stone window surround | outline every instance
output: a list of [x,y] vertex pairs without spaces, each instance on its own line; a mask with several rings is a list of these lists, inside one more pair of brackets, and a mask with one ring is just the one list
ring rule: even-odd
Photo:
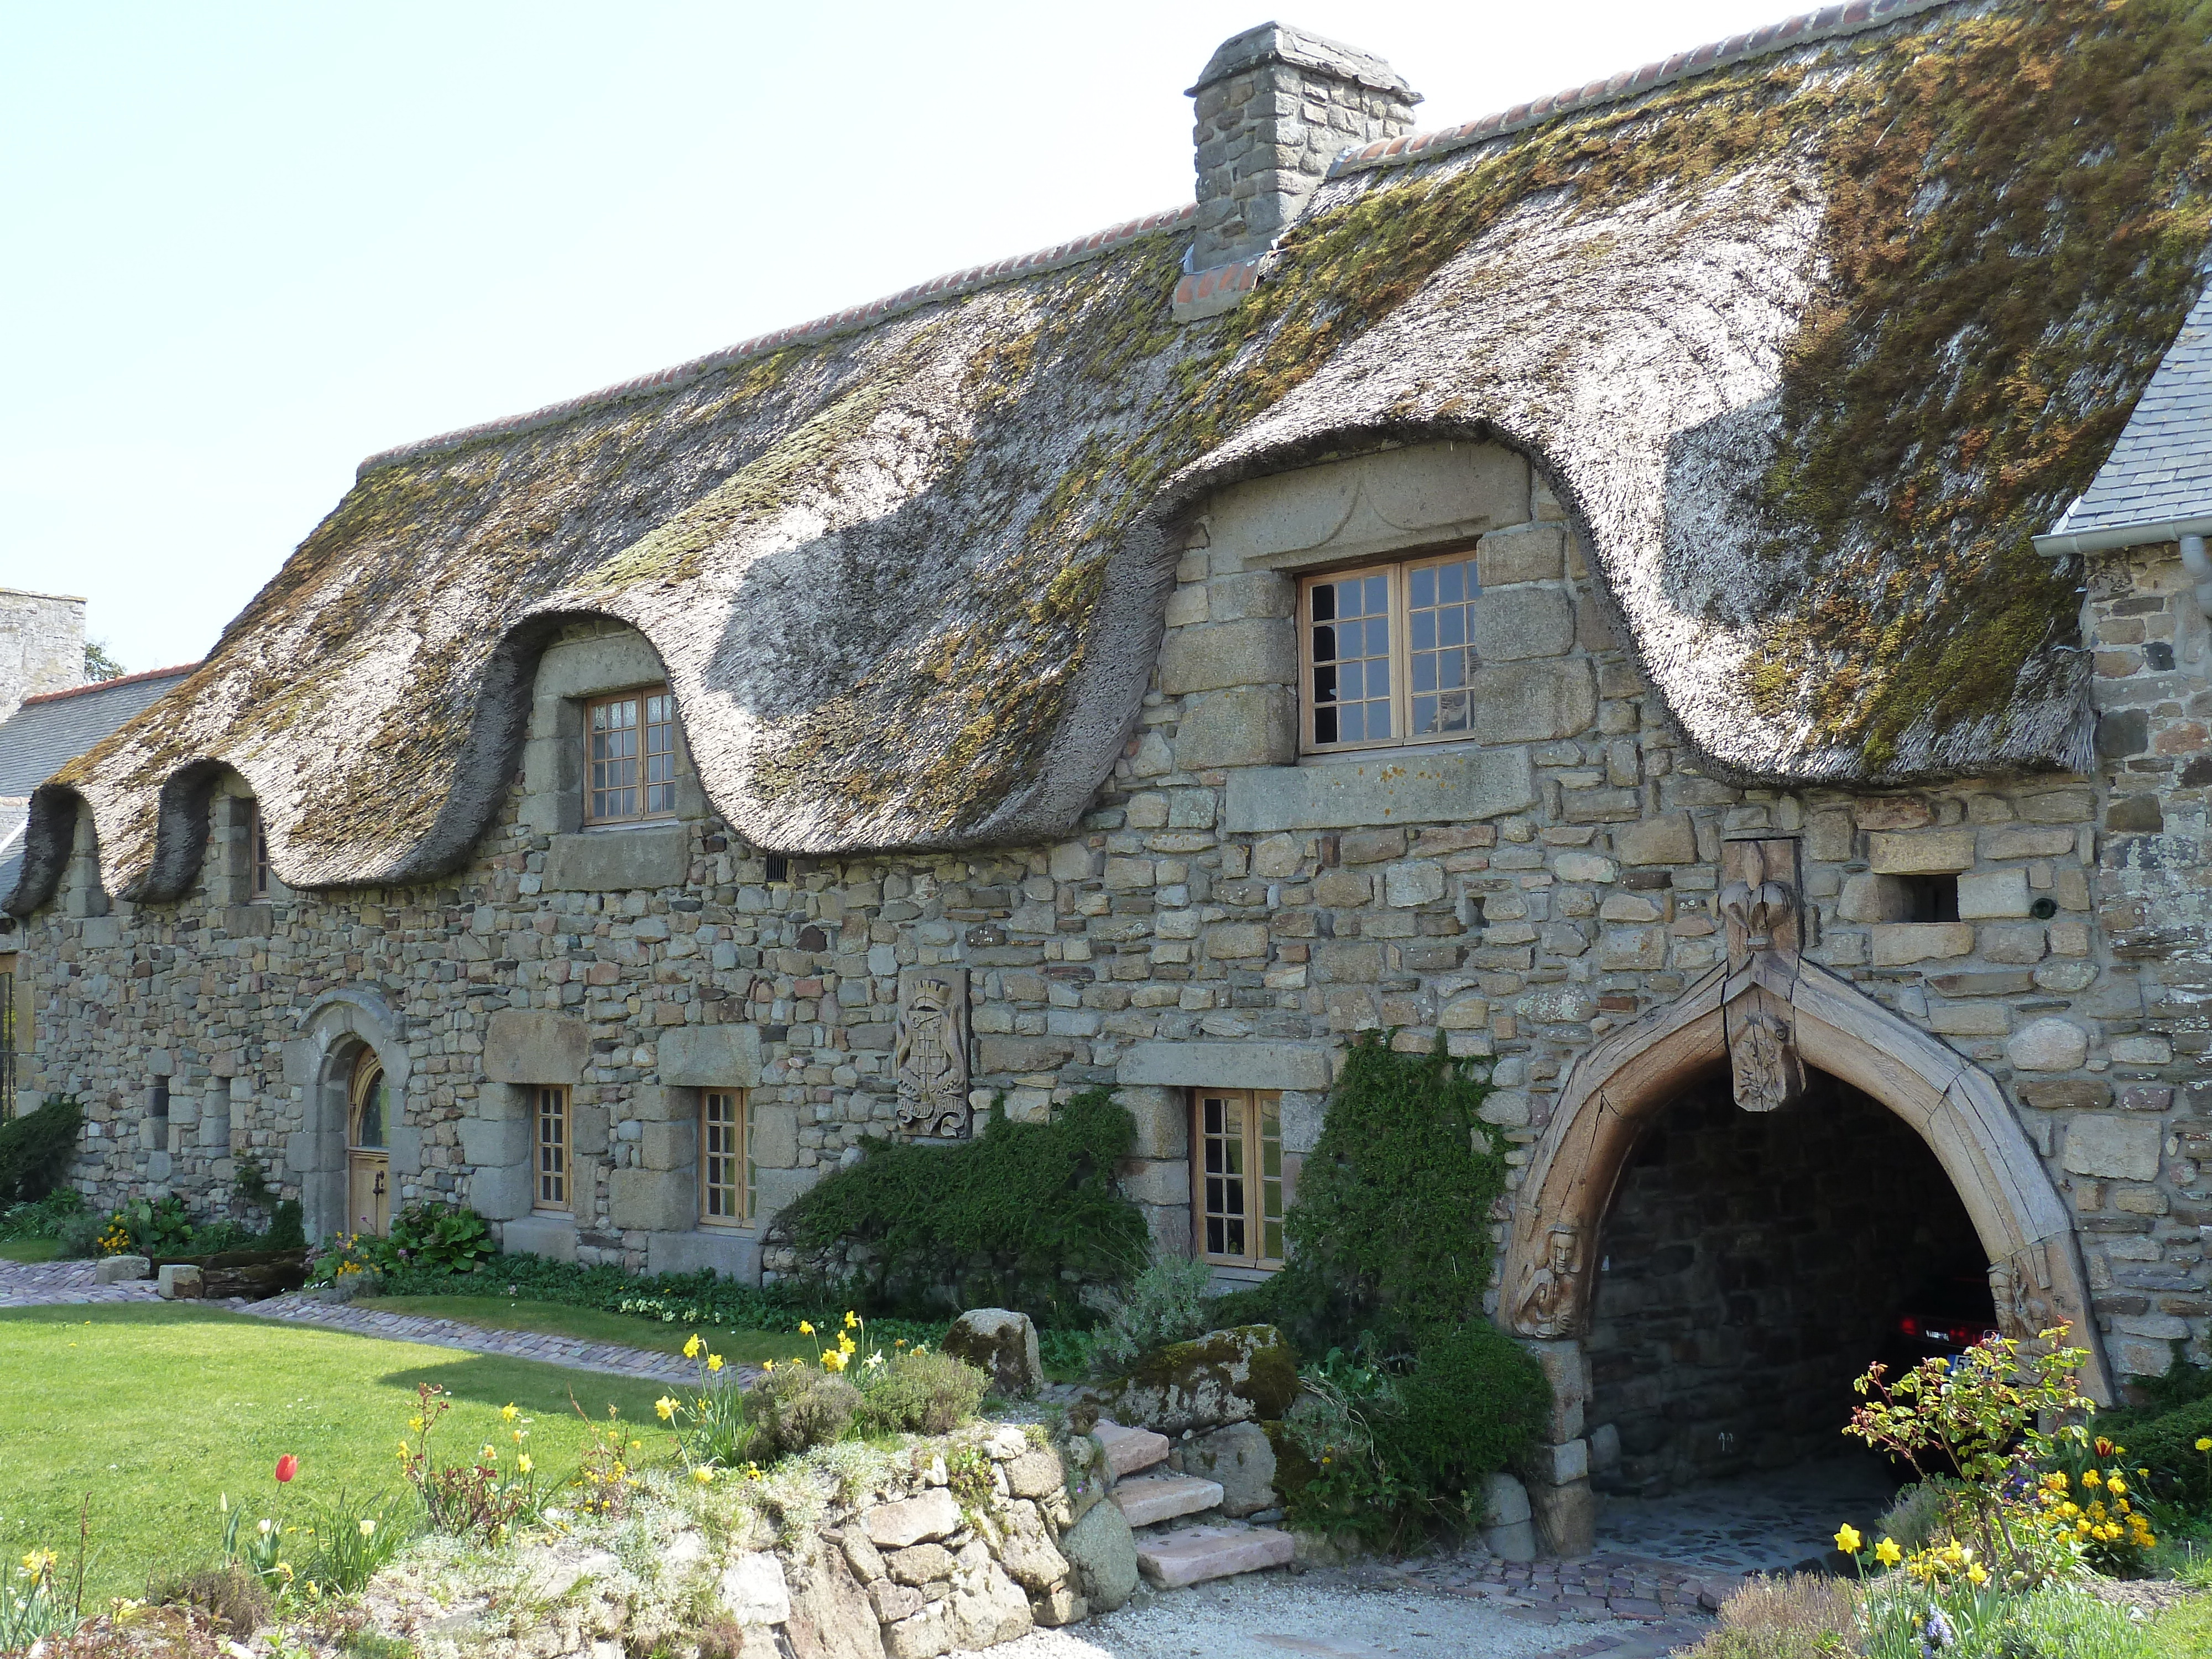
[[590,825],[586,821],[587,731],[586,710],[592,700],[670,684],[665,666],[647,637],[623,623],[610,620],[572,626],[544,650],[538,661],[524,750],[521,823],[535,833],[556,836],[648,834],[707,817],[707,804],[683,738],[681,706],[677,710],[676,805],[672,813]]
[[[234,774],[224,778],[209,798],[209,843],[204,870],[208,898],[211,904],[231,910],[289,901],[294,895],[256,856],[263,851],[263,823],[257,799],[246,780]],[[265,886],[257,886],[257,874],[265,878]]]

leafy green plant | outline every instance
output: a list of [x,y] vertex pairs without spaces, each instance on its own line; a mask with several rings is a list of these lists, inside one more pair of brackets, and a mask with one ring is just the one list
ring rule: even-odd
[[387,1237],[374,1243],[380,1265],[388,1268],[404,1264],[434,1273],[467,1273],[497,1253],[488,1222],[471,1208],[426,1200],[406,1206],[392,1222]]
[[0,1652],[21,1653],[46,1638],[69,1635],[82,1623],[79,1613],[55,1581],[55,1556],[49,1551],[33,1550],[27,1556],[21,1571],[0,1566]]
[[990,1382],[984,1372],[958,1358],[937,1350],[909,1348],[872,1356],[881,1363],[864,1363],[852,1371],[862,1395],[858,1424],[864,1435],[903,1431],[942,1436],[974,1418]]
[[1948,1659],[2167,1659],[2153,1633],[2132,1621],[2127,1610],[2074,1589],[2054,1587],[2022,1594],[1961,1587],[1945,1592],[1869,1593],[1861,1597],[1861,1641],[1869,1659],[1923,1659],[1932,1652]]
[[745,1394],[746,1412],[756,1427],[757,1444],[763,1459],[792,1455],[842,1439],[860,1413],[862,1402],[860,1391],[842,1376],[801,1361],[775,1366]]
[[278,1200],[277,1189],[270,1182],[266,1168],[257,1157],[248,1155],[238,1159],[232,1189],[238,1198],[251,1206],[271,1212]]
[[1382,1459],[1435,1521],[1455,1526],[1480,1518],[1482,1478],[1514,1462],[1533,1447],[1550,1403],[1549,1388],[1540,1367],[1516,1342],[1488,1322],[1477,1322],[1426,1338],[1395,1390],[1395,1407],[1376,1419],[1376,1431]]
[[279,1202],[272,1212],[270,1229],[264,1241],[264,1248],[273,1250],[305,1249],[307,1243],[304,1230],[302,1205],[299,1200],[285,1200]]
[[0,1204],[11,1204],[43,1198],[61,1182],[75,1156],[83,1115],[76,1097],[49,1094],[42,1105],[29,1113],[0,1122]]
[[[1685,1653],[1685,1659],[1825,1659],[1825,1656],[1856,1656],[1862,1652],[1856,1636],[1862,1591],[1849,1580],[1821,1575],[1799,1573],[1769,1577],[1753,1576],[1723,1601],[1718,1611],[1717,1627]],[[1917,1650],[1911,1659],[1923,1659]]]
[[1166,1344],[1191,1340],[1213,1328],[1210,1293],[1212,1269],[1203,1260],[1159,1255],[1138,1273],[1127,1294],[1117,1299],[1091,1347],[1091,1362],[1103,1373],[1126,1370],[1143,1354]]
[[[1042,1322],[1088,1323],[1085,1289],[1127,1285],[1148,1256],[1149,1234],[1142,1212],[1120,1192],[1115,1171],[1134,1139],[1135,1122],[1103,1088],[1073,1097],[1048,1123],[1014,1123],[996,1102],[981,1135],[951,1148],[869,1140],[862,1160],[823,1179],[777,1218],[769,1237],[789,1243],[819,1279],[837,1278],[850,1244],[866,1245],[870,1255],[866,1295],[870,1305],[890,1308],[992,1304],[1020,1309]],[[956,1285],[943,1282],[946,1263],[959,1264]]]
[[[511,1404],[501,1410],[515,1449],[509,1462],[502,1465],[499,1449],[488,1443],[472,1460],[441,1462],[432,1440],[440,1421],[452,1407],[444,1389],[424,1382],[417,1384],[417,1402],[408,1425],[414,1439],[403,1437],[398,1457],[405,1478],[416,1492],[429,1525],[437,1531],[497,1542],[518,1522],[535,1516],[544,1503],[532,1455],[526,1448],[530,1422]],[[587,1449],[586,1468],[592,1467]]]
[[313,1546],[301,1578],[318,1595],[357,1595],[410,1540],[412,1516],[391,1495],[372,1501],[353,1501],[342,1489],[336,1501],[316,1510],[306,1531]]
[[57,1224],[56,1237],[60,1253],[64,1258],[79,1259],[92,1257],[100,1254],[100,1240],[110,1224],[108,1218],[94,1212],[81,1212],[65,1218]]
[[155,1259],[179,1257],[193,1254],[194,1227],[183,1200],[173,1194],[149,1202],[143,1200],[130,1205],[121,1213],[133,1253]]
[[64,1223],[86,1212],[82,1194],[72,1187],[58,1187],[41,1198],[17,1202],[0,1211],[0,1242],[59,1237]]
[[1482,1301],[1492,1263],[1488,1212],[1505,1186],[1503,1133],[1478,1115],[1490,1085],[1438,1046],[1431,1054],[1404,1054],[1390,1047],[1391,1033],[1369,1030],[1351,1044],[1317,1143],[1303,1166],[1297,1195],[1285,1219],[1291,1260],[1262,1294],[1264,1310],[1304,1353],[1357,1346],[1364,1336],[1382,1352],[1410,1352],[1428,1336],[1483,1320]]
[[[2057,1437],[2040,1424],[2094,1411],[2094,1403],[2079,1393],[2077,1374],[2087,1351],[2063,1347],[2065,1328],[2058,1327],[2032,1346],[1994,1335],[1957,1356],[1925,1360],[1890,1383],[1882,1364],[1875,1364],[1853,1384],[1863,1400],[1844,1432],[1902,1460],[1922,1478],[1947,1468],[1956,1470],[1961,1484],[1936,1538],[1908,1557],[1888,1538],[1869,1552],[1881,1566],[1901,1565],[1908,1577],[1923,1584],[2025,1592],[2075,1572],[2088,1523],[2068,1496],[2068,1478],[2061,1473],[2033,1484],[2019,1476],[2021,1464],[2050,1466],[2062,1450]],[[1838,1547],[1858,1553],[1859,1537],[1848,1525],[1838,1535]],[[2124,1504],[2124,1483],[2111,1498],[2115,1505]],[[2124,1508],[2111,1516],[2125,1529]]]

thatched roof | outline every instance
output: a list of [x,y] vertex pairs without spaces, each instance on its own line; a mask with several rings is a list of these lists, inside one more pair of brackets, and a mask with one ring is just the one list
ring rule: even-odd
[[1110,767],[1139,708],[1187,513],[1219,484],[1355,447],[1449,436],[1497,440],[1526,450],[1576,513],[1648,673],[1710,762],[1747,778],[1855,782],[2081,762],[2087,751],[2074,572],[2029,544],[2088,483],[2196,296],[2207,228],[2204,125],[2212,54],[2187,0],[2014,0],[1938,5],[1860,0],[1799,29],[1340,164],[1241,308],[1189,327],[1169,320],[1188,216],[1166,213],[1096,240],[979,270],[604,394],[378,457],[182,688],[58,775],[37,802],[19,912],[52,890],[76,798],[90,801],[112,885],[152,898],[180,891],[198,859],[196,799],[218,762],[244,773],[264,803],[276,872],[295,887],[422,879],[462,861],[513,777],[534,654],[564,618],[595,612],[635,624],[665,659],[708,796],[741,836],[794,853],[950,847],[1060,835]]

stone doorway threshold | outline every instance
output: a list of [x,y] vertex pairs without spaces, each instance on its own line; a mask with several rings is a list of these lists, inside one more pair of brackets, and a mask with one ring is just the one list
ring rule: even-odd
[[1782,1572],[1835,1565],[1834,1533],[1847,1522],[1874,1542],[1875,1522],[1893,1500],[1897,1485],[1870,1456],[1846,1456],[1702,1484],[1658,1498],[1603,1497],[1595,1528],[1598,1552],[1656,1558],[1719,1573]]

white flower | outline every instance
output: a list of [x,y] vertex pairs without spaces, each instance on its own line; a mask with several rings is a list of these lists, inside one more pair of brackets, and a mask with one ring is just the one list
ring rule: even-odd
[[884,1362],[881,1352],[872,1352],[864,1363],[865,1368],[872,1370],[881,1365]]

